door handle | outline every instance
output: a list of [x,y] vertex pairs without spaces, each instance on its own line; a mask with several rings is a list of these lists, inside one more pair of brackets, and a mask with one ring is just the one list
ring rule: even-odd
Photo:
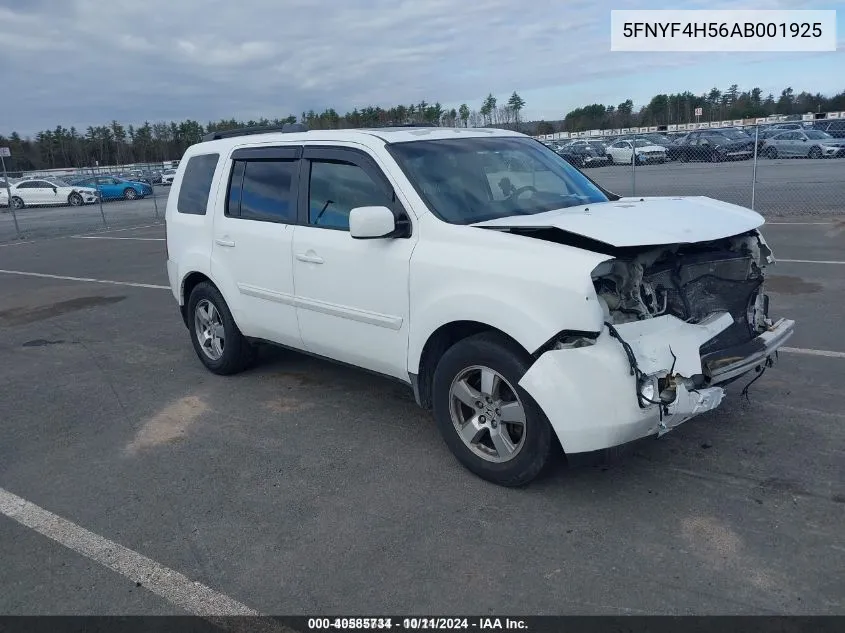
[[315,255],[303,254],[301,253],[296,255],[297,260],[308,263],[321,264],[325,262],[321,257]]
[[233,247],[235,246],[235,242],[231,240],[227,239],[221,239],[217,238],[219,239],[215,239],[215,243],[220,246],[227,247]]

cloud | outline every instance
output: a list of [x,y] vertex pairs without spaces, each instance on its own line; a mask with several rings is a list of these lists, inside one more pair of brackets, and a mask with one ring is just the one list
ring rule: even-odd
[[[0,133],[16,129],[27,134],[56,124],[83,126],[117,118],[128,124],[165,119],[276,116],[332,106],[342,112],[356,107],[438,100],[447,105],[469,100],[476,104],[489,92],[500,95],[555,86],[572,86],[600,79],[702,64],[702,55],[619,54],[609,52],[609,13],[612,8],[655,8],[654,2],[575,0],[475,0],[469,3],[446,0],[111,0],[0,0],[0,39],[5,45],[0,61],[0,82],[16,87],[4,102]],[[809,4],[793,0],[756,1],[756,8],[800,8]],[[732,8],[733,1],[697,0],[684,3],[683,8]],[[705,57],[711,62],[729,58],[715,54]],[[665,7],[677,8],[677,3],[666,1]]]

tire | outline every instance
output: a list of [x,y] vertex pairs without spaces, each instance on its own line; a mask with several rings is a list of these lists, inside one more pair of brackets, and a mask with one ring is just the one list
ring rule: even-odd
[[[187,319],[192,341],[196,354],[208,370],[219,375],[231,375],[242,371],[251,365],[257,355],[257,350],[240,332],[222,295],[214,285],[208,282],[202,282],[194,288],[188,300]],[[201,341],[201,331],[208,332],[211,325],[222,328],[222,339],[217,347],[212,339],[207,339],[208,346]],[[217,339],[220,333],[218,328]],[[208,319],[203,318],[208,314]]]
[[16,210],[23,209],[25,205],[24,201],[20,197],[14,196],[11,199],[11,208]]
[[771,147],[766,150],[766,157],[770,159],[775,159],[778,157],[778,153],[776,148],[772,147]]
[[714,150],[713,154],[711,155],[710,160],[711,162],[716,163],[723,162],[724,158],[719,152]]
[[[530,356],[513,342],[496,332],[485,332],[461,340],[445,352],[435,369],[432,392],[434,417],[444,441],[461,464],[479,477],[502,486],[518,486],[526,484],[538,476],[548,464],[556,446],[551,425],[540,407],[518,383],[533,362]],[[498,376],[498,389],[491,389],[481,383],[481,374]],[[458,429],[460,425],[468,431],[465,441]],[[523,422],[499,421],[506,416]],[[483,395],[485,390],[494,392],[489,400]],[[458,400],[457,392],[465,394]],[[465,389],[457,388],[463,383]]]
[[808,154],[808,158],[813,159],[819,159],[823,157],[822,152],[820,148],[816,146],[811,148]]
[[123,192],[123,196],[125,200],[133,200],[138,199],[139,195],[135,189],[128,186]]
[[583,156],[578,156],[576,160],[577,168],[581,169],[585,168],[586,162]]
[[684,163],[688,162],[689,158],[685,152],[681,152],[678,156],[677,160],[682,163]]
[[612,155],[608,154],[606,158],[607,158],[607,164],[611,166],[614,165],[614,159]]
[[68,203],[72,206],[80,206],[84,204],[83,199],[79,193],[73,192],[68,197]]

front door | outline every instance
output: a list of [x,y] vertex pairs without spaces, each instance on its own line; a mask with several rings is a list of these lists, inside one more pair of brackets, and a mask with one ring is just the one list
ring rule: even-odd
[[234,151],[228,165],[226,200],[215,219],[211,269],[215,277],[232,297],[228,302],[237,323],[245,335],[299,348],[301,343],[294,302],[291,248],[296,218],[296,197],[301,146],[241,149]]
[[305,350],[387,375],[407,380],[407,354],[409,323],[409,265],[416,237],[355,240],[349,235],[349,212],[357,206],[388,206],[397,216],[405,214],[391,184],[373,158],[361,151],[347,147],[305,147],[303,169],[303,184],[300,202],[300,225],[296,227],[293,240],[294,278],[298,319]]

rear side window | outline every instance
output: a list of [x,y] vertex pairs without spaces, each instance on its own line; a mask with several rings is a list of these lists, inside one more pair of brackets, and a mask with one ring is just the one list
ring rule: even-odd
[[293,183],[300,161],[293,159],[270,159],[268,160],[236,160],[233,166],[226,212],[227,216],[253,220],[294,224],[296,219],[296,207],[293,194]]
[[182,179],[177,205],[177,211],[181,213],[199,215],[205,215],[214,174],[219,158],[219,154],[196,155],[189,159]]

